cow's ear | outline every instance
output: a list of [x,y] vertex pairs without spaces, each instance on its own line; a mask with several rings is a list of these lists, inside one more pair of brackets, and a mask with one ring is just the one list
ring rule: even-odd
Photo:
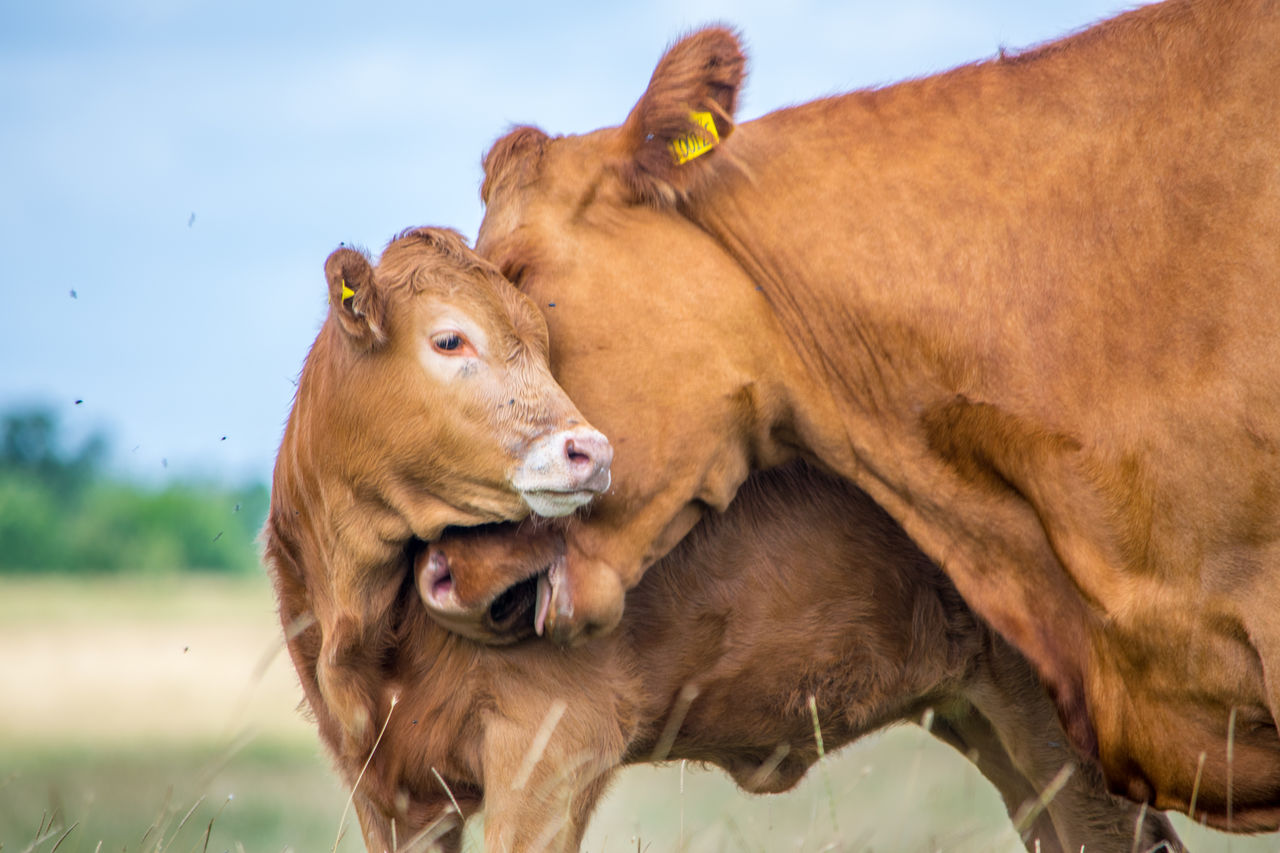
[[540,128],[529,126],[518,126],[513,128],[493,145],[483,160],[483,179],[481,187],[481,200],[486,206],[490,204],[494,192],[499,186],[509,183],[518,186],[529,179],[535,171],[549,138]]
[[654,203],[672,203],[684,197],[715,170],[719,145],[732,133],[739,91],[745,74],[745,59],[737,35],[727,28],[713,27],[694,32],[671,47],[658,63],[646,91],[634,107],[622,129],[626,156],[620,172],[635,198]]
[[362,252],[344,247],[336,250],[326,259],[325,270],[329,293],[330,310],[347,338],[357,350],[371,350],[385,342],[385,297],[376,281],[373,268],[368,258]]

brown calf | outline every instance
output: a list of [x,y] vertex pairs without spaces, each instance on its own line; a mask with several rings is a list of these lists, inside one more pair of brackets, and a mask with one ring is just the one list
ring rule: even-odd
[[[1163,815],[1149,812],[1135,835],[1140,808],[1108,794],[1094,765],[1078,760],[1056,720],[1054,709],[1028,664],[973,616],[944,577],[863,492],[798,464],[752,477],[726,514],[710,516],[632,591],[620,630],[569,650],[534,641],[496,650],[476,645],[431,623],[417,595],[428,598],[442,562],[459,579],[501,568],[508,582],[532,576],[560,554],[559,531],[544,524],[446,535],[417,559],[419,592],[407,583],[397,604],[397,641],[387,660],[379,706],[387,728],[354,795],[369,850],[422,849],[427,837],[453,852],[460,846],[454,803],[465,817],[485,809],[485,849],[492,851],[576,851],[597,798],[618,766],[681,757],[720,765],[745,789],[771,793],[792,788],[817,759],[811,703],[829,749],[895,721],[916,720],[933,708],[933,733],[972,757],[1002,794],[1011,816],[1043,792],[1065,765],[1074,768],[1065,786],[1024,834],[1029,850],[1116,851],[1181,846]],[[519,618],[527,632],[536,608],[534,585],[525,583],[503,607],[503,629]],[[515,544],[531,555],[528,565],[489,562]],[[349,784],[357,780],[363,761],[339,762]],[[321,712],[321,732],[333,744],[333,729]]]
[[269,516],[264,533],[284,626],[297,667],[307,666],[308,699],[336,722],[341,756],[364,755],[373,740],[370,723],[376,688],[369,676],[393,640],[386,618],[409,567],[409,543],[436,538],[446,526],[518,519],[532,511],[551,516],[572,512],[608,486],[611,448],[602,435],[588,425],[548,372],[546,326],[537,309],[451,231],[425,228],[405,232],[387,246],[376,269],[360,252],[343,248],[330,255],[325,266],[331,310],[305,363],[276,463]]

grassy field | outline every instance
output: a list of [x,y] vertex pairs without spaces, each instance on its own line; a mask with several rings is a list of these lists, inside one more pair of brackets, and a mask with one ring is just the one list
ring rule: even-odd
[[[308,722],[295,710],[301,694],[280,646],[270,593],[264,578],[234,579],[188,578],[0,581],[0,850],[36,853],[167,851],[328,851],[334,848],[346,800]],[[1015,851],[1021,848],[994,789],[961,757],[909,726],[868,738],[821,763],[795,791],[776,797],[745,797],[721,773],[693,767],[634,768],[625,772],[597,813],[583,849],[590,851]],[[1194,850],[1245,852],[1280,850],[1280,837],[1230,838],[1182,823],[1178,827]],[[358,828],[351,824],[337,850],[360,851]]]

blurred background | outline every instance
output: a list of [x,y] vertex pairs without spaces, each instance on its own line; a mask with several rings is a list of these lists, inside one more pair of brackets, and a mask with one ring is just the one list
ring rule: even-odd
[[[242,0],[51,0],[0,4],[0,161],[3,165],[0,241],[8,272],[0,283],[0,826],[0,848],[19,851],[332,849],[339,835],[345,798],[297,705],[301,695],[284,654],[255,538],[263,520],[273,459],[302,359],[326,311],[322,261],[341,241],[378,251],[396,231],[411,225],[450,225],[473,239],[482,213],[478,197],[481,154],[511,123],[535,123],[556,134],[619,123],[643,89],[664,46],[688,29],[716,20],[740,27],[751,59],[740,119],[823,95],[919,76],[1060,36],[1127,8],[1120,0],[1058,2],[666,0],[589,4],[378,2],[259,3]],[[1018,849],[994,792],[962,759],[903,728],[847,749],[786,797],[745,799],[717,773],[676,766],[627,774],[601,810],[587,840],[589,850]],[[1277,839],[1230,840],[1188,831],[1200,849],[1276,850]],[[358,831],[350,823],[338,850],[358,850]]]

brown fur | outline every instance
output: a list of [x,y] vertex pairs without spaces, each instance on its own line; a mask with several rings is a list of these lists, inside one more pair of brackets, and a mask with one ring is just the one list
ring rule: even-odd
[[[308,666],[307,696],[326,726],[340,734],[336,746],[343,757],[365,754],[372,741],[373,709],[379,687],[372,673],[386,657],[394,640],[386,619],[409,567],[408,547],[413,538],[431,540],[450,524],[475,524],[524,517],[529,511],[526,495],[514,482],[541,484],[520,473],[527,455],[545,436],[586,435],[586,424],[548,372],[546,326],[536,309],[452,231],[416,228],[389,243],[376,270],[364,255],[351,249],[335,250],[326,263],[331,309],[304,366],[276,464],[271,505],[264,538],[294,664]],[[423,356],[438,328],[451,329],[459,316],[478,337],[450,355]],[[463,364],[446,378],[432,374],[424,364]]]
[[[1040,794],[1066,764],[1075,768],[1065,787],[1023,835],[1030,850],[1130,851],[1140,808],[1108,794],[1094,765],[1076,759],[1029,664],[971,616],[948,581],[863,492],[801,464],[753,476],[725,514],[708,517],[632,591],[620,630],[566,651],[536,641],[499,650],[475,646],[430,623],[410,586],[401,591],[395,651],[386,662],[380,711],[388,726],[355,795],[370,851],[391,850],[392,820],[397,841],[438,833],[444,850],[459,849],[450,791],[466,817],[484,808],[486,850],[576,851],[596,801],[619,765],[666,759],[688,759],[722,766],[743,788],[763,792],[788,791],[818,758],[810,700],[816,708],[825,746],[832,750],[893,721],[918,721],[933,708],[935,734],[972,758],[1000,791],[1011,816]],[[508,564],[508,581],[523,577],[555,551],[555,528],[524,526],[449,534],[430,547],[445,554],[460,575],[492,570],[494,554],[521,545],[538,555],[527,568]],[[1148,812],[1135,849],[1182,849],[1164,815]],[[527,759],[540,731],[551,733],[536,764]],[[346,776],[353,779],[360,764],[347,763]]]
[[556,377],[619,446],[614,494],[569,533],[566,572],[550,630],[562,640],[607,630],[619,620],[623,592],[691,527],[705,506],[724,506],[748,472],[803,452],[862,486],[949,575],[976,611],[1031,660],[1053,694],[1074,742],[1097,754],[1112,787],[1161,808],[1190,809],[1222,829],[1260,830],[1280,827],[1280,584],[1280,301],[1280,6],[1260,0],[1175,0],[1137,10],[1048,47],[895,86],[807,103],[742,124],[714,150],[680,167],[645,148],[651,116],[677,117],[723,85],[728,31],[706,31],[673,48],[623,126],[555,140],[531,128],[497,144],[486,165],[487,210],[477,246],[548,310]]

